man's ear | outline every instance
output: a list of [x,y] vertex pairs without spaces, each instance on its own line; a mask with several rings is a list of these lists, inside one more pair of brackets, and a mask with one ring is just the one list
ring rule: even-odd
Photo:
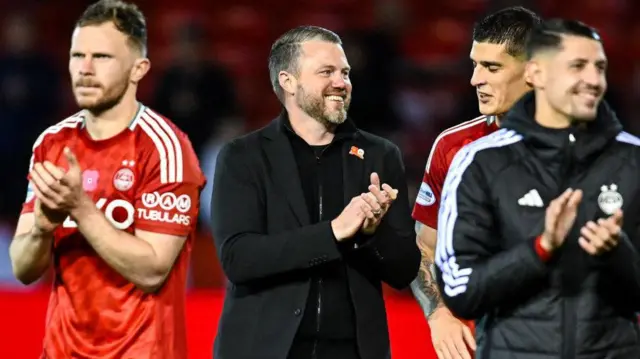
[[130,75],[130,81],[131,81],[137,84],[140,80],[142,80],[149,71],[151,66],[149,58],[140,58],[135,60],[134,66],[132,67]]
[[284,92],[290,94],[290,95],[294,95],[297,87],[297,78],[290,73],[286,71],[280,71],[278,80],[280,85]]
[[543,67],[539,59],[533,59],[528,61],[526,65],[525,74],[525,81],[533,88],[544,88],[546,82]]

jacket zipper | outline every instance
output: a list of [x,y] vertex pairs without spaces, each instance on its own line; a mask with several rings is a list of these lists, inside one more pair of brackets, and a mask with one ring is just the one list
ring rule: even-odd
[[[576,298],[573,296],[565,297],[566,293],[563,295],[562,308],[562,328],[564,336],[563,341],[563,353],[562,358],[575,358],[576,325],[576,314],[575,310],[576,306]],[[574,148],[576,139],[573,133],[569,133],[568,156],[567,166],[563,180],[563,187],[561,187],[561,194],[566,189],[567,185],[571,185],[571,176],[573,173],[573,166]]]
[[[320,333],[321,325],[322,303],[322,290],[323,280],[321,276],[319,276],[316,283],[318,296],[317,296],[316,319],[316,338],[314,339],[312,353],[312,359],[316,359],[317,355],[318,337]],[[324,152],[328,147],[327,145],[316,157],[317,165],[318,195],[319,197],[318,206],[319,204],[318,213],[318,220],[320,223],[323,219],[323,190],[321,174],[320,169],[321,162],[321,158]]]

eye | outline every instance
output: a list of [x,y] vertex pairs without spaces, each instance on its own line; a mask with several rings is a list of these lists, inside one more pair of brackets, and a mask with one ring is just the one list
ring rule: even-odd
[[490,66],[487,68],[490,73],[494,73],[498,72],[500,68],[497,66]]
[[581,62],[579,63],[572,63],[570,67],[575,70],[582,70],[585,66],[585,64]]

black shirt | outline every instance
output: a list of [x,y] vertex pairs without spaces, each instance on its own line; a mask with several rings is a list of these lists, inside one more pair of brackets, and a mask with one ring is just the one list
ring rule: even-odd
[[[289,358],[322,358],[327,357],[336,358],[350,357],[357,358],[355,324],[355,315],[350,295],[345,264],[342,260],[312,269],[311,273],[312,281],[305,311]],[[290,125],[285,124],[296,161],[311,224],[334,219],[340,214],[346,205],[343,186],[342,141],[350,137],[348,131],[338,131],[331,144],[319,146],[310,146],[291,129]],[[338,353],[352,353],[351,356]],[[342,348],[335,352],[336,347]],[[315,352],[315,356],[310,353]]]

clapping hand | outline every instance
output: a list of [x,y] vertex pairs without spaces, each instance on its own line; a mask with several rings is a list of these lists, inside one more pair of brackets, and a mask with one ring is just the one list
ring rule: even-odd
[[623,218],[623,213],[621,210],[617,210],[613,215],[606,219],[598,219],[597,224],[590,220],[581,230],[581,236],[579,239],[580,246],[587,252],[592,255],[599,255],[609,251],[616,247],[618,244]]
[[388,211],[393,201],[397,198],[398,190],[394,189],[386,183],[381,185],[379,177],[377,173],[373,172],[370,176],[371,184],[368,186],[369,192],[361,195],[362,199],[368,204],[371,209],[373,216],[369,216],[365,219],[361,229],[363,233],[369,235],[373,234]]
[[76,206],[84,192],[82,185],[82,176],[79,164],[75,156],[70,149],[65,148],[64,154],[69,165],[67,172],[47,161],[43,163],[35,163],[30,173],[30,177],[37,200],[43,205],[43,209],[49,210],[52,213],[68,212]]

